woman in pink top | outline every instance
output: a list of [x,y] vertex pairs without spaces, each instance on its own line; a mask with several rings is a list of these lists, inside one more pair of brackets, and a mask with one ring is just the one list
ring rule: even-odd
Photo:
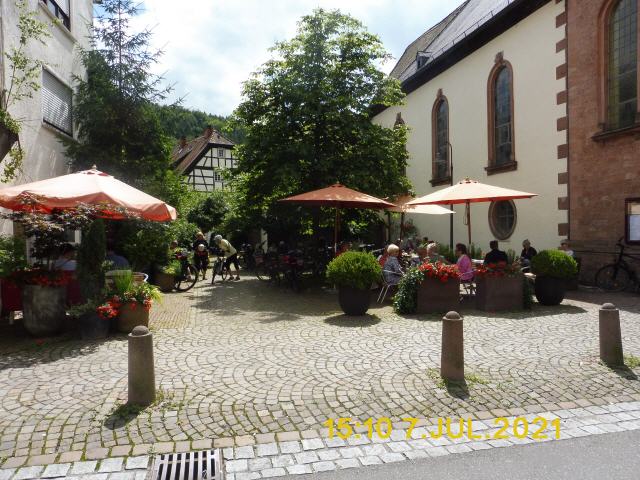
[[472,280],[474,276],[473,265],[471,260],[467,253],[467,249],[465,245],[458,243],[456,246],[455,253],[458,258],[457,263],[458,270],[460,274],[460,278],[462,282],[468,282]]

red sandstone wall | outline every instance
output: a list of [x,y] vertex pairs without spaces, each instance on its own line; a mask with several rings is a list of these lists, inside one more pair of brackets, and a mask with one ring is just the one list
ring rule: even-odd
[[570,209],[570,236],[572,243],[582,260],[582,280],[592,282],[594,270],[611,259],[611,255],[596,255],[585,252],[586,250],[613,251],[616,240],[624,235],[624,218],[625,198],[640,197],[640,134],[635,132],[598,142],[591,137],[600,131],[598,110],[599,74],[598,16],[606,0],[567,0],[568,53],[569,169]]

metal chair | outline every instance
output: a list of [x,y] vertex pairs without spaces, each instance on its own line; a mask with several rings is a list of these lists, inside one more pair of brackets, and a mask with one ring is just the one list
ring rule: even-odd
[[[379,294],[377,302],[380,303],[384,303],[389,290],[393,287],[398,285],[403,275],[397,272],[387,270],[383,270],[383,285]],[[398,282],[393,283],[388,282],[384,274],[386,273],[398,278]]]

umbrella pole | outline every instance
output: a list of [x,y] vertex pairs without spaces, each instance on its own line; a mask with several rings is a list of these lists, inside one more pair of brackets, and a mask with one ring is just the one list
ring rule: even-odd
[[467,201],[466,204],[467,228],[468,226],[468,243],[470,249],[471,241],[471,229],[470,208],[470,201]]
[[336,208],[335,224],[334,233],[334,256],[337,252],[338,237],[340,218],[340,209]]
[[401,213],[400,224],[400,240],[403,240],[404,236],[404,231],[405,213],[403,212]]

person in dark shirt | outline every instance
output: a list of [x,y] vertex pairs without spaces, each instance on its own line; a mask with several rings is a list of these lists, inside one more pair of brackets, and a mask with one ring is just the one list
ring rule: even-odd
[[491,252],[487,253],[484,259],[484,265],[491,264],[497,264],[501,262],[508,263],[508,257],[504,251],[499,250],[499,246],[498,241],[494,240],[490,242]]
[[523,267],[529,267],[531,263],[532,258],[537,254],[537,250],[531,246],[530,240],[526,239],[522,242],[523,248],[520,257],[520,262]]
[[194,265],[199,273],[202,272],[202,280],[206,279],[206,272],[209,262],[209,246],[202,232],[198,232],[195,240],[193,244],[194,256]]

